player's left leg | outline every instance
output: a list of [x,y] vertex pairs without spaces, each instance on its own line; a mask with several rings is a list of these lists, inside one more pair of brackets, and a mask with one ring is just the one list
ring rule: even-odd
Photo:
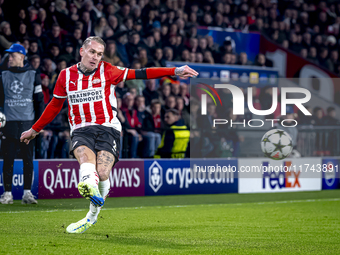
[[[105,127],[101,127],[102,130],[98,133],[95,149],[97,150],[96,165],[97,173],[98,171],[99,181],[98,188],[105,202],[105,200],[110,190],[110,183],[109,179],[110,173],[114,165],[118,162],[119,158],[120,145],[120,132],[113,128]],[[87,215],[91,222],[95,222],[101,209],[101,207],[96,208],[92,205],[90,205],[90,209]]]
[[[115,157],[112,153],[102,150],[104,151],[99,151],[97,154],[97,166],[96,168],[98,173],[99,179],[99,181],[98,188],[105,202],[106,197],[107,197],[110,190],[110,185],[109,176],[113,166],[115,162]],[[90,204],[90,209],[87,215],[87,218],[92,222],[96,222],[98,216],[101,209],[101,207],[95,207],[94,205]]]

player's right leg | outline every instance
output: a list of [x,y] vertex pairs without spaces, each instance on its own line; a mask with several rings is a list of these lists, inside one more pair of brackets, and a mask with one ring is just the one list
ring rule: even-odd
[[[105,202],[110,190],[110,186],[109,175],[115,162],[115,156],[111,153],[107,151],[102,150],[97,153],[97,170],[99,177],[99,181],[98,188]],[[87,218],[89,218],[92,222],[96,222],[99,214],[102,207],[96,207],[91,204],[90,205],[90,209],[88,213],[87,214]],[[112,147],[113,146],[108,147],[111,149]]]
[[96,155],[95,144],[97,135],[95,126],[87,126],[85,127],[79,128],[73,131],[71,139],[72,143],[72,149],[70,153],[74,155],[78,161],[80,165],[80,180],[78,185],[78,189],[81,195],[92,202],[96,206],[101,206],[104,204],[104,200],[100,194],[98,188],[98,184],[99,180],[96,168]]
[[[105,200],[109,193],[110,189],[110,184],[109,177],[113,167],[118,161],[119,157],[120,145],[120,132],[112,128],[104,127],[100,127],[100,129],[98,132],[97,140],[95,148],[97,151],[97,167],[96,167],[99,177],[99,182],[98,187],[101,194],[104,199]],[[95,207],[90,203],[90,209],[86,216],[93,222],[96,222],[101,209],[101,207]]]

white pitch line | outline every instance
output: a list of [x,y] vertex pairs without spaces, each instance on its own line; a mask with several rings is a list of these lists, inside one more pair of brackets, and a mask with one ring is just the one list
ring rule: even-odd
[[[300,203],[317,202],[336,201],[340,201],[340,198],[333,198],[329,199],[317,199],[299,200],[295,200],[267,202],[247,203],[224,204],[206,204],[188,205],[184,205],[162,206],[157,206],[156,208],[162,209],[163,208],[181,208],[185,207],[206,206],[230,206],[237,205],[235,206],[248,205],[252,205],[250,204],[257,205],[279,204],[286,203]],[[86,211],[89,209],[72,209],[62,210],[54,209],[56,210],[51,210],[41,211],[37,210],[29,211],[14,211],[0,212],[0,214],[22,213],[41,212],[45,212],[49,213],[58,212],[80,211]],[[133,210],[144,209],[155,208],[155,206],[141,206],[139,207],[132,207],[110,208],[104,208],[101,210]]]

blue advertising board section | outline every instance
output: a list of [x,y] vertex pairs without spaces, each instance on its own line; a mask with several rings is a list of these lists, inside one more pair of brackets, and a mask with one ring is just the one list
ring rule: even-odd
[[340,188],[339,175],[339,159],[329,158],[323,158],[322,160],[322,164],[326,166],[326,171],[323,171],[322,178],[322,189],[338,189]]
[[[12,186],[12,191],[13,197],[16,201],[18,199],[22,199],[23,192],[24,188],[23,187],[24,183],[23,170],[23,161],[21,160],[15,160],[13,169]],[[38,161],[34,161],[33,163],[34,167],[33,176],[32,188],[31,190],[33,195],[37,197],[38,199],[38,187],[39,177],[38,166],[39,162]],[[1,159],[0,164],[0,193],[1,195],[4,191],[3,168],[3,162]]]
[[[169,195],[192,194],[204,194],[227,193],[238,193],[238,188],[237,173],[232,173],[222,170],[218,171],[218,166],[233,166],[237,170],[237,159],[228,160],[222,159],[212,160],[145,160],[144,168],[145,178],[145,195]],[[207,169],[208,166],[216,166],[215,170]]]
[[250,61],[254,62],[256,56],[259,52],[260,46],[260,39],[261,35],[256,33],[229,32],[225,31],[220,31],[208,29],[198,29],[197,34],[201,36],[212,36],[215,43],[216,43],[222,46],[227,37],[231,41],[235,52],[239,54],[242,52],[246,52]]
[[[197,71],[199,74],[197,78],[202,78],[211,80],[215,80],[219,82],[230,82],[234,85],[241,87],[245,87],[254,86],[260,88],[266,86],[278,86],[278,70],[271,68],[263,68],[250,66],[230,65],[217,65],[205,64],[189,63],[190,67]],[[166,62],[167,67],[177,67],[189,64],[184,62]],[[181,80],[186,83],[190,83],[190,79]]]

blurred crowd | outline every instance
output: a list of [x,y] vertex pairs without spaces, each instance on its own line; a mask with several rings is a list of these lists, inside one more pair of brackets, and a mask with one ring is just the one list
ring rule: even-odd
[[[79,49],[86,37],[95,35],[103,38],[107,44],[103,59],[114,65],[137,69],[147,67],[163,67],[166,61],[179,61],[201,63],[215,63],[262,66],[270,67],[273,63],[260,53],[252,63],[245,52],[235,54],[235,46],[231,40],[225,40],[222,45],[217,45],[212,36],[201,37],[197,35],[197,26],[213,26],[233,29],[237,31],[259,31],[286,47],[330,70],[339,73],[338,56],[339,18],[340,4],[315,1],[287,1],[265,0],[240,1],[224,0],[219,1],[157,0],[131,0],[127,1],[109,0],[18,0],[15,5],[9,0],[0,0],[0,55],[4,57],[3,51],[13,43],[18,42],[26,48],[28,61],[41,76],[44,94],[45,104],[49,102],[52,96],[56,80],[61,70],[80,61]],[[167,110],[175,109],[176,119],[183,125],[190,126],[189,93],[187,85],[171,78],[165,78],[160,81],[146,81],[136,80],[118,84],[116,90],[118,101],[118,117],[123,125],[122,150],[120,154],[124,157],[152,157],[160,144],[162,130],[169,125],[164,118]],[[68,157],[69,133],[67,118],[67,101],[63,109],[38,140],[38,144],[42,149],[36,157],[45,158]],[[266,104],[261,98],[258,104]],[[140,149],[146,146],[146,150]]]
[[305,1],[301,0],[285,1],[281,1],[273,0],[269,6],[263,5],[263,1],[255,0],[252,4],[242,3],[241,7],[244,11],[244,16],[240,18],[240,30],[257,31],[267,36],[285,48],[294,52],[302,57],[311,61],[339,75],[340,73],[339,50],[340,28],[340,3],[337,1]]
[[[237,54],[231,40],[227,40],[221,45],[216,44],[212,36],[198,37],[197,32],[197,27],[210,25],[223,27],[229,24],[232,28],[239,29],[236,25],[238,19],[242,18],[243,13],[242,6],[231,3],[211,3],[207,1],[199,4],[196,2],[188,3],[184,0],[169,0],[161,3],[160,0],[133,0],[125,2],[106,0],[67,1],[63,0],[49,1],[23,1],[15,8],[6,0],[1,6],[0,13],[0,52],[8,48],[13,42],[19,42],[26,48],[28,59],[36,66],[41,66],[42,71],[48,75],[50,79],[53,71],[58,72],[62,67],[69,66],[79,61],[79,49],[84,39],[93,35],[102,37],[108,44],[104,60],[116,65],[130,67],[136,62],[142,67],[155,66],[165,66],[165,61],[182,61],[196,63],[217,63],[246,65],[271,66],[261,53],[254,62],[249,61],[246,53]],[[223,24],[218,23],[221,16]],[[231,20],[227,22],[226,17]]]

